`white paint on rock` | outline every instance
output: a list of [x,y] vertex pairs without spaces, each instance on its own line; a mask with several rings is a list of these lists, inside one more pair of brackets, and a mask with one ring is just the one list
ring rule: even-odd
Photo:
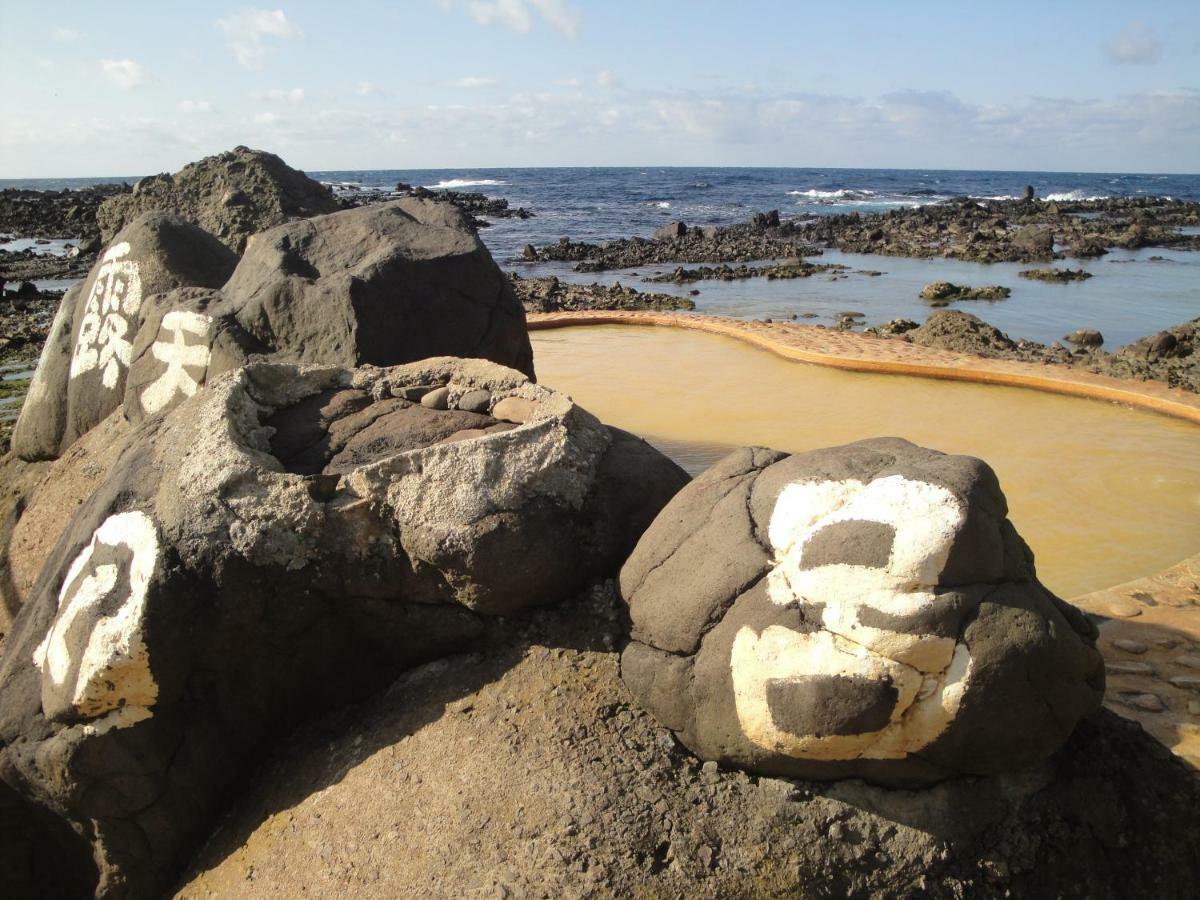
[[[191,397],[198,389],[210,360],[209,335],[212,317],[194,312],[177,310],[168,313],[163,317],[159,335],[151,350],[153,356],[167,365],[166,371],[143,391],[139,400],[145,412],[152,414],[164,409],[178,396]],[[189,368],[201,370],[199,376],[193,376]]]
[[[58,600],[58,613],[42,642],[34,651],[33,662],[42,672],[43,698],[67,691],[71,704],[80,715],[92,718],[127,708],[146,710],[146,714],[124,713],[107,727],[125,727],[150,716],[148,711],[157,699],[158,688],[150,670],[148,649],[143,638],[148,587],[160,553],[157,530],[151,518],[138,510],[110,516],[95,532],[90,542],[69,566]],[[107,563],[88,569],[99,546],[126,547],[130,554],[127,574],[119,571],[117,564]],[[96,617],[92,627],[84,634],[72,634],[72,626],[79,618]],[[111,601],[116,590],[125,590],[111,615],[100,615],[98,607]],[[67,683],[74,663],[79,662],[73,683]]]
[[132,249],[127,241],[113,246],[105,253],[85,303],[68,376],[73,379],[93,370],[99,369],[103,386],[112,390],[118,386],[123,370],[128,368],[132,349],[131,320],[139,311],[142,300],[142,289],[137,262],[126,258]]
[[[825,760],[902,758],[931,743],[953,721],[970,678],[971,662],[966,646],[933,634],[906,634],[864,625],[858,615],[866,607],[891,616],[909,616],[938,601],[934,591],[967,511],[946,488],[894,475],[866,483],[857,480],[796,482],[786,487],[777,500],[767,532],[775,554],[775,568],[768,574],[767,589],[770,600],[781,607],[798,602],[822,605],[822,630],[805,635],[780,626],[769,626],[760,634],[744,626],[735,638],[731,658],[735,703],[741,727],[751,741],[772,751],[800,758]],[[799,678],[837,676],[890,680],[897,691],[897,701],[887,724],[878,731],[852,735],[793,735],[776,724],[767,700],[768,683]],[[896,530],[890,556],[883,568],[839,563],[803,568],[805,547],[813,536],[829,525],[847,521],[880,522]]]

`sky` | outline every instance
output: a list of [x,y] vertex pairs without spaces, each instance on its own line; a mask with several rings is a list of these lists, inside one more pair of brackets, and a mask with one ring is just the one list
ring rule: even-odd
[[305,170],[632,165],[929,168],[1200,173],[1200,2],[971,2],[754,2],[750,0],[443,0],[239,3],[95,2],[0,0],[0,32],[9,86],[0,98],[0,178],[136,175],[176,170],[187,162],[241,144],[276,152],[292,165]]

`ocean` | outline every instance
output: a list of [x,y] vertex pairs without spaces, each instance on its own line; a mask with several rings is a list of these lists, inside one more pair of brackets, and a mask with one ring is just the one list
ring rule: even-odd
[[[932,203],[963,195],[992,198],[1019,197],[1029,184],[1040,198],[1064,200],[1153,195],[1200,201],[1200,175],[942,170],[645,167],[641,168],[543,168],[311,171],[307,174],[343,192],[393,190],[398,181],[430,188],[480,192],[531,210],[532,219],[499,219],[480,234],[501,266],[527,274],[553,274],[565,280],[613,282],[664,292],[687,289],[641,284],[641,278],[659,269],[579,275],[568,265],[524,265],[517,262],[524,244],[546,245],[564,236],[593,242],[631,236],[649,237],[662,224],[680,219],[690,225],[723,225],[746,221],[754,212],[777,209],[786,217],[874,211]],[[843,311],[863,312],[869,325],[900,317],[923,321],[931,310],[916,296],[924,284],[938,279],[970,284],[1001,284],[1013,289],[1010,299],[996,303],[958,303],[1016,337],[1049,342],[1080,326],[1100,329],[1110,349],[1157,330],[1200,315],[1200,260],[1195,253],[1148,248],[1076,263],[1097,275],[1082,284],[1052,285],[1026,281],[1015,274],[1024,266],[825,253],[821,260],[886,272],[880,277],[855,276],[834,282],[824,277],[773,282],[700,283],[697,310],[750,318],[815,315],[814,322],[830,323]],[[0,180],[0,187],[60,188],[134,179],[130,178]]]

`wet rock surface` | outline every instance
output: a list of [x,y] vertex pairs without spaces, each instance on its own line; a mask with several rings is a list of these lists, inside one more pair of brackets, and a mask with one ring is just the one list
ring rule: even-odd
[[[1071,891],[1097,898],[1190,897],[1200,865],[1196,843],[1180,838],[1199,825],[1200,789],[1194,776],[1136,725],[1104,712],[1084,720],[1064,746],[1043,763],[1011,775],[953,780],[920,792],[878,788],[857,781],[818,783],[749,775],[699,761],[633,701],[619,677],[614,647],[622,641],[621,613],[611,587],[603,584],[576,601],[509,624],[486,649],[421,667],[397,681],[383,697],[310,728],[273,759],[176,888],[179,898],[251,892],[275,896],[300,892],[450,896],[471,888],[497,896],[799,896],[1044,897]],[[471,748],[469,754],[447,754],[445,747]]]
[[1085,280],[1092,277],[1091,273],[1081,269],[1055,268],[1026,269],[1018,273],[1022,277],[1027,279],[1055,283],[1067,283]]
[[672,272],[646,278],[647,282],[686,284],[692,282],[708,280],[733,281],[754,278],[764,278],[768,280],[781,280],[810,277],[820,273],[846,271],[848,267],[838,264],[814,264],[798,258],[772,265],[758,266],[741,265],[734,267],[728,265],[712,266],[702,266],[695,268],[677,268]]
[[931,283],[925,286],[920,293],[921,298],[936,302],[950,302],[960,300],[998,300],[1007,299],[1011,293],[1009,288],[1001,286],[972,287],[957,285],[950,282],[941,281]]
[[25,189],[5,189],[0,192],[0,232],[31,238],[66,239],[98,238],[100,233],[97,221],[97,211],[102,203],[109,198],[131,191],[128,184],[105,184],[86,188],[42,191]]
[[[640,439],[606,427],[562,396],[532,384],[520,373],[482,361],[435,359],[400,368],[349,370],[261,364],[227,374],[165,416],[152,417],[127,435],[117,460],[58,540],[8,638],[0,668],[0,781],[15,798],[4,820],[31,833],[40,828],[49,847],[67,824],[64,867],[90,873],[103,896],[153,896],[182,865],[255,760],[299,722],[362,697],[411,665],[463,648],[487,632],[489,620],[569,596],[592,578],[615,569],[645,526],[688,477]],[[446,410],[432,410],[403,398],[406,392],[446,390]],[[458,401],[470,396],[476,409],[485,390],[490,413],[458,411]]]
[[151,176],[140,180],[129,193],[111,197],[102,204],[97,215],[102,240],[106,243],[142,213],[158,211],[176,214],[215,235],[234,252],[241,253],[249,237],[257,232],[292,220],[335,211],[341,208],[329,189],[289,166],[273,154],[240,146],[232,150],[191,163],[176,173]]
[[[900,338],[917,344],[996,358],[1006,358],[1045,364],[1066,365],[1117,378],[1161,381],[1169,386],[1200,393],[1200,319],[1182,323],[1111,352],[1101,351],[1102,335],[1093,329],[1081,329],[1072,334],[1080,339],[1073,351],[1059,344],[1048,346],[1025,340],[1014,341],[998,329],[970,314],[952,310],[942,310],[931,315],[923,326],[903,332]],[[886,333],[880,328],[875,333]]]
[[618,284],[612,285],[591,284],[583,285],[561,282],[553,276],[544,278],[523,278],[515,272],[508,275],[516,295],[527,312],[551,312],[575,310],[693,310],[696,304],[690,299],[668,294],[641,291]]
[[816,254],[822,246],[844,251],[921,258],[949,258],[979,262],[1045,262],[1069,257],[1092,258],[1112,247],[1135,249],[1151,245],[1200,249],[1200,236],[1181,233],[1180,227],[1200,225],[1200,203],[1153,197],[1061,202],[961,198],[923,206],[876,213],[850,213],[795,220],[781,219],[778,213],[757,215],[748,223],[726,227],[678,227],[681,223],[651,240],[639,238],[620,239],[597,245],[565,239],[526,253],[526,259],[574,262],[579,271],[593,271],[661,263],[746,262]]
[[820,250],[798,235],[795,223],[781,222],[777,211],[774,216],[726,227],[694,227],[672,237],[664,236],[658,239],[628,238],[600,244],[573,241],[565,236],[557,243],[526,251],[524,261],[554,261],[575,262],[577,271],[595,271],[674,262],[699,263],[719,261],[738,262],[786,258],[819,254]]
[[1030,766],[1056,751],[1081,719],[1099,707],[1103,693],[1103,668],[1092,623],[1037,582],[1031,553],[1007,519],[1007,507],[993,471],[976,458],[944,455],[891,437],[789,456],[760,448],[739,450],[715,465],[676,496],[642,538],[621,572],[620,587],[630,611],[632,640],[622,655],[622,676],[637,700],[703,759],[763,774],[816,778],[863,777],[875,783],[912,786],[965,774],[982,775]]

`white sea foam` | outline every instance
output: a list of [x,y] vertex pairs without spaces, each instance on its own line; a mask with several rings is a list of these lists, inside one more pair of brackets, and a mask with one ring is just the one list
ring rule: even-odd
[[839,189],[830,191],[825,191],[817,189],[810,189],[803,191],[788,191],[789,195],[809,198],[815,200],[830,200],[859,199],[865,197],[874,196],[875,192],[870,190]]
[[447,179],[425,187],[429,189],[457,189],[466,187],[481,186],[500,186],[509,184],[506,181],[494,179]]
[[671,208],[671,203],[666,201],[660,201],[655,203],[655,207],[663,209],[667,209]]
[[1079,189],[1064,192],[1053,193],[1046,195],[1043,199],[1047,201],[1065,202],[1074,201],[1084,201],[1108,199],[1110,195],[1088,195]]

